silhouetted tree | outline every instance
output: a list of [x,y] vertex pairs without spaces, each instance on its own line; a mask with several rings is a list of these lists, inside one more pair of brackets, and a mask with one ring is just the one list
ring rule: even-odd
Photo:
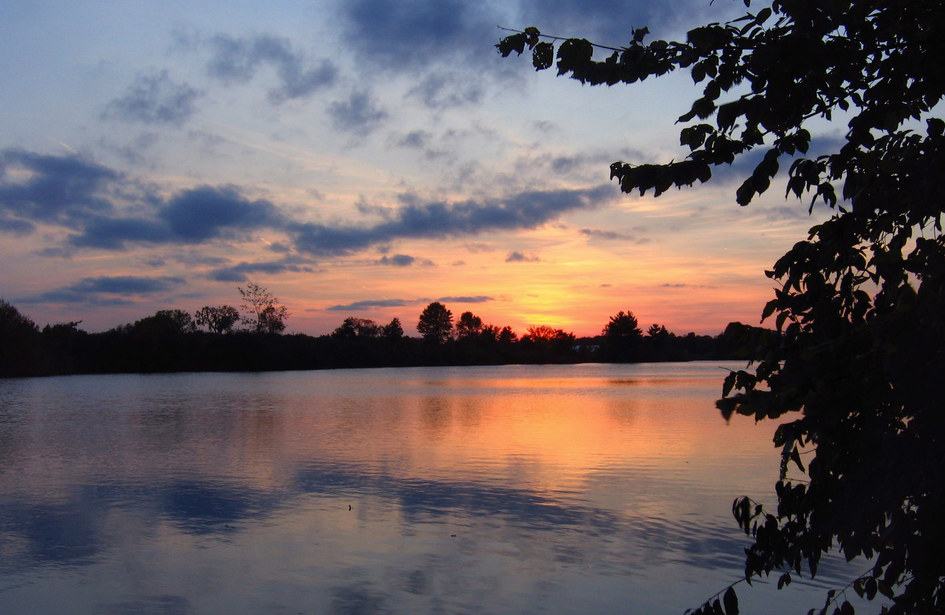
[[[595,46],[585,39],[568,39],[555,47],[533,27],[504,39],[498,46],[503,56],[530,47],[535,68],[546,69],[557,61],[558,72],[590,85],[632,83],[685,68],[703,88],[681,121],[680,144],[690,150],[685,159],[662,164],[612,163],[611,172],[623,191],[660,194],[671,188],[709,181],[714,167],[749,162],[755,167],[734,193],[742,206],[768,189],[787,161],[786,193],[832,207],[835,213],[775,263],[767,274],[779,284],[761,319],[773,316],[780,336],[760,336],[750,355],[757,363],[727,376],[719,406],[726,418],[738,413],[762,419],[800,413],[779,426],[774,440],[782,455],[776,507],[768,508],[742,497],[734,502],[735,519],[754,540],[746,552],[746,579],[778,574],[781,588],[805,567],[815,574],[822,554],[836,547],[847,559],[866,558],[870,570],[851,581],[850,589],[870,599],[881,593],[889,598],[888,613],[941,613],[945,608],[945,489],[944,420],[940,381],[945,368],[945,241],[942,231],[945,196],[945,123],[940,116],[945,89],[941,59],[945,54],[945,6],[940,0],[846,0],[826,2],[776,1],[729,24],[712,23],[689,31],[685,42],[660,41],[644,44],[647,28],[635,29],[626,48],[605,50],[606,59],[594,59]],[[833,149],[827,138],[812,158],[810,122],[833,121],[835,114],[847,123],[842,145]],[[714,603],[706,602],[696,613],[737,613],[737,598],[731,586]],[[842,593],[831,592],[822,612],[854,613]],[[788,468],[807,477],[791,479]]]
[[639,360],[643,337],[643,333],[639,326],[638,321],[631,311],[620,311],[610,319],[603,329],[602,334],[604,336],[603,353],[607,360],[620,362],[633,361]]
[[499,331],[497,339],[500,344],[505,345],[510,345],[517,341],[517,334],[509,326],[505,326]]
[[392,341],[399,340],[404,337],[404,333],[403,328],[399,319],[395,317],[388,324],[383,327],[381,335],[386,339]]
[[170,309],[166,310],[160,310],[155,313],[155,317],[166,319],[175,324],[177,328],[177,332],[183,333],[188,332],[192,332],[196,330],[196,326],[190,314],[186,311],[178,309]]
[[560,361],[561,356],[569,354],[573,348],[575,341],[574,335],[559,328],[555,328],[545,325],[529,326],[526,334],[522,336],[520,342],[526,345],[531,345],[541,352],[557,355],[555,358]]
[[624,340],[636,343],[642,339],[643,335],[636,318],[631,311],[626,312],[620,311],[616,315],[612,316],[603,329],[603,335],[614,340]]
[[287,308],[278,303],[278,299],[265,288],[254,282],[249,282],[246,288],[238,287],[238,291],[242,298],[242,304],[247,313],[242,320],[254,333],[280,333],[286,328],[285,321],[289,315]]
[[35,352],[39,331],[35,323],[7,301],[0,299],[0,376],[9,376],[28,375],[32,369],[35,357]]
[[90,371],[94,366],[95,358],[88,347],[89,334],[77,328],[81,321],[71,321],[63,323],[48,324],[43,327],[40,337],[40,355],[36,374],[67,374]]
[[461,313],[459,321],[456,324],[456,334],[459,339],[466,339],[474,337],[481,333],[483,326],[482,319],[469,311]]
[[665,326],[654,323],[648,329],[646,335],[651,338],[667,337],[669,333]]
[[238,310],[234,307],[227,305],[221,305],[219,306],[205,306],[199,309],[195,314],[195,323],[199,326],[206,327],[210,332],[219,334],[230,333],[240,318]]
[[453,326],[451,313],[441,302],[431,302],[423,311],[420,316],[417,327],[418,331],[425,340],[437,343],[444,343],[450,336]]
[[342,338],[353,338],[357,337],[368,338],[374,338],[379,336],[381,332],[381,327],[377,325],[374,320],[354,317],[348,317],[343,322],[331,335]]
[[478,338],[484,342],[490,344],[496,343],[498,341],[501,331],[499,327],[494,325],[483,325],[478,334]]
[[673,347],[673,342],[675,337],[665,326],[654,323],[648,328],[644,339],[645,355],[645,360],[654,361],[681,360],[682,356]]

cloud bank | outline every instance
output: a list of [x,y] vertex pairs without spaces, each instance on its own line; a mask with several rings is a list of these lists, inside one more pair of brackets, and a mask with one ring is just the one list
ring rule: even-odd
[[[239,186],[197,186],[163,197],[153,188],[144,188],[103,165],[76,155],[48,156],[13,150],[0,154],[0,214],[15,222],[16,233],[33,233],[36,224],[57,224],[72,231],[66,243],[74,249],[124,250],[134,245],[200,245],[217,241],[246,240],[265,230],[285,233],[293,250],[309,257],[340,256],[403,239],[440,239],[475,236],[486,232],[534,229],[572,211],[597,208],[618,197],[618,190],[609,184],[591,188],[517,192],[502,198],[473,199],[455,202],[426,200],[410,195],[403,196],[400,207],[382,210],[382,220],[372,225],[322,224],[300,220],[268,200],[249,198]],[[247,264],[216,271],[217,279],[233,280],[254,270],[273,272],[291,270],[292,263]],[[406,266],[417,263],[413,256],[399,254],[381,259],[380,264]]]

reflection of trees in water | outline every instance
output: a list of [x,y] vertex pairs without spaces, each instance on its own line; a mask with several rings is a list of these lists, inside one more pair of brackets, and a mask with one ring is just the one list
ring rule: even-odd
[[439,439],[448,432],[452,418],[452,414],[449,399],[439,396],[427,396],[420,399],[420,416],[425,435],[433,439]]
[[622,427],[626,427],[630,426],[637,420],[638,408],[638,401],[631,399],[614,399],[608,401],[608,415]]

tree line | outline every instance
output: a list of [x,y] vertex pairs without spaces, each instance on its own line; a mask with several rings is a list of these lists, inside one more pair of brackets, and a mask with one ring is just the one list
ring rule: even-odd
[[621,311],[611,317],[598,336],[578,338],[571,332],[545,325],[531,326],[521,336],[510,327],[489,324],[468,310],[454,320],[452,312],[441,302],[430,302],[419,315],[416,327],[420,337],[407,336],[398,317],[383,325],[369,318],[349,316],[329,335],[284,334],[289,311],[266,288],[254,283],[239,288],[242,310],[230,305],[203,306],[193,314],[181,309],[161,309],[152,315],[98,334],[80,330],[78,321],[46,325],[42,329],[10,303],[0,299],[0,376],[9,377],[96,373],[138,373],[192,371],[256,371],[395,366],[670,361],[736,358],[743,355],[749,338],[761,331],[733,322],[718,336],[674,334],[656,323],[643,332],[633,312]]

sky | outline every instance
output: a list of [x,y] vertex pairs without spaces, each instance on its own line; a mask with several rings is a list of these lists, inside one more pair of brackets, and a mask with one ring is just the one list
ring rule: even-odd
[[[621,194],[609,177],[610,162],[664,162],[685,157],[674,122],[702,92],[685,71],[632,86],[592,87],[531,68],[529,56],[501,58],[494,47],[507,28],[539,27],[543,32],[621,46],[632,29],[647,26],[653,38],[678,38],[700,23],[729,20],[745,10],[741,0],[622,1],[610,0],[332,0],[261,2],[257,0],[134,2],[119,0],[9,0],[0,7],[0,270],[0,295],[40,325],[78,320],[86,331],[102,331],[171,308],[195,311],[204,305],[239,304],[237,288],[255,281],[289,307],[288,333],[328,334],[350,315],[386,323],[396,316],[410,335],[425,304],[441,300],[457,318],[464,310],[523,334],[530,325],[546,325],[583,335],[596,335],[616,312],[631,310],[643,325],[662,323],[675,333],[719,334],[731,320],[757,324],[774,285],[763,273],[814,224],[806,204],[787,200],[777,187],[744,209],[733,198],[747,165],[718,170],[709,184],[658,197]],[[826,129],[816,140],[837,138]]]

